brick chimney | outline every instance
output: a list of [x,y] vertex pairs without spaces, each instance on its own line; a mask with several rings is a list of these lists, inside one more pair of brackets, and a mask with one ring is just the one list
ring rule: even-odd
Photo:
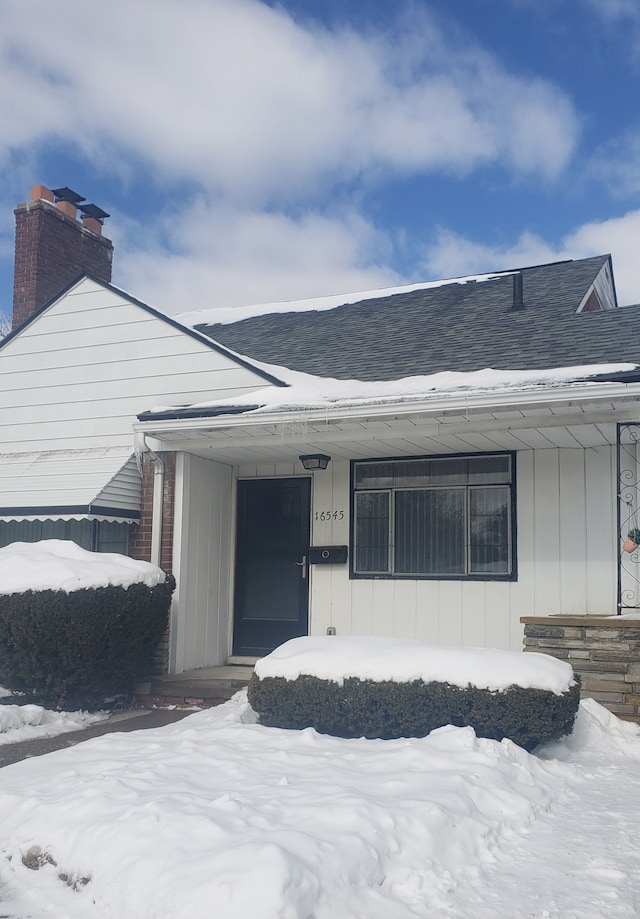
[[102,217],[109,216],[94,205],[80,206],[81,210],[89,211],[77,220],[78,203],[85,200],[68,189],[53,191],[42,185],[34,185],[31,190],[31,201],[18,205],[15,211],[16,223],[16,237],[12,328],[16,328],[78,276],[86,273],[107,284],[111,281],[113,246],[112,241],[102,236]]

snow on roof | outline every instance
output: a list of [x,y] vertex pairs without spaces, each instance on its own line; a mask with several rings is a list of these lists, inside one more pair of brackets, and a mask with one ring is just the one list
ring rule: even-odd
[[575,683],[572,667],[567,663],[544,654],[485,649],[436,646],[418,640],[371,636],[323,636],[294,638],[257,662],[255,672],[259,678],[278,677],[293,681],[302,674],[343,684],[344,679],[354,677],[376,681],[408,682],[413,680],[438,681],[465,688],[469,685],[493,691],[505,690],[512,686],[541,689],[561,694]]
[[[601,375],[633,370],[637,366],[631,363],[584,365],[544,370],[513,370],[447,371],[389,381],[368,382],[319,377],[245,358],[251,363],[287,383],[287,387],[266,387],[241,395],[234,396],[232,405],[228,398],[201,402],[187,407],[191,409],[206,409],[244,407],[254,413],[276,410],[341,406],[368,406],[385,403],[409,402],[458,391],[488,392],[509,389],[524,389],[544,385],[549,386],[584,380]],[[150,414],[158,414],[176,410],[176,406],[156,406],[150,410]]]
[[99,553],[87,551],[71,541],[54,539],[32,543],[16,542],[0,549],[0,595],[28,591],[61,590],[67,593],[82,589],[112,586],[128,587],[135,583],[143,583],[150,587],[165,581],[166,575],[160,568],[147,562],[139,561],[114,553]]
[[211,308],[180,313],[173,318],[187,326],[234,323],[248,318],[275,313],[282,313],[331,310],[343,305],[352,304],[367,300],[383,298],[398,294],[408,293],[419,290],[431,289],[452,284],[465,284],[471,282],[483,282],[515,273],[508,271],[441,280],[437,280],[388,288],[337,294],[321,297],[234,307]]

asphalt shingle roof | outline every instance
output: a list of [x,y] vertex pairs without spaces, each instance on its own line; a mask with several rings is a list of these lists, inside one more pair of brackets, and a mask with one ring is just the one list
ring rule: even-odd
[[578,307],[610,256],[582,259],[522,269],[525,309],[513,310],[513,275],[505,275],[477,282],[454,283],[341,306],[331,310],[268,314],[232,323],[198,326],[198,330],[237,352],[254,359],[321,376],[365,380],[389,380],[447,370],[466,371],[485,369],[548,369],[561,366],[618,362],[640,363],[640,306],[576,314]]

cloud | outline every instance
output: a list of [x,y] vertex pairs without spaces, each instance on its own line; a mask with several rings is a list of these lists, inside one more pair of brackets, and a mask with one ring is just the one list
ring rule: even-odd
[[555,246],[535,234],[524,232],[512,246],[490,246],[475,242],[448,230],[441,230],[436,243],[428,252],[421,267],[426,278],[442,278],[535,265],[557,260],[582,258],[610,253],[612,257],[618,300],[621,305],[640,303],[640,266],[637,241],[640,237],[640,210],[632,210],[620,217],[586,223],[569,233]]
[[589,175],[605,185],[610,195],[615,198],[622,198],[631,195],[637,195],[640,191],[640,132],[630,131],[623,136],[613,139],[595,151],[588,168]]
[[640,11],[638,8],[637,0],[585,0],[586,6],[598,17],[613,22],[628,19],[640,21]]
[[[282,5],[246,0],[109,0],[109,4],[76,0],[2,0],[0,7],[0,161],[14,185],[0,178],[0,203],[6,202],[0,234],[8,236],[18,177],[20,199],[33,181],[49,181],[37,168],[52,150],[126,190],[119,208],[105,195],[98,202],[113,214],[106,230],[117,246],[113,281],[170,313],[219,303],[229,305],[396,285],[406,280],[391,268],[398,240],[378,229],[360,205],[365,194],[388,179],[421,176],[471,176],[478,168],[496,167],[508,182],[554,182],[570,164],[581,131],[580,119],[567,95],[549,81],[514,75],[447,20],[430,18],[427,5],[398,3],[398,17],[382,31],[323,25],[316,19],[295,20]],[[154,212],[152,222],[131,215]],[[434,255],[445,253],[444,236]]]
[[515,173],[555,177],[569,160],[579,134],[579,121],[568,98],[550,83],[514,77],[472,44],[461,47],[418,11],[408,27],[399,22],[391,32],[359,34],[347,27],[329,29],[311,20],[297,24],[285,10],[252,0],[135,0],[110,0],[108,6],[79,0],[3,0],[0,12],[0,156],[26,145],[65,140],[101,168],[124,169],[126,159],[150,169],[160,181],[190,181],[249,206],[281,200],[310,200],[321,190],[377,170],[387,173],[467,172],[492,161]]
[[204,197],[187,202],[186,207],[148,228],[119,214],[114,224],[119,229],[114,238],[117,255],[114,266],[114,283],[134,292],[137,297],[170,314],[209,307],[234,306],[391,286],[404,280],[389,267],[391,240],[351,209],[331,216],[312,212],[293,217],[280,214],[213,206]]

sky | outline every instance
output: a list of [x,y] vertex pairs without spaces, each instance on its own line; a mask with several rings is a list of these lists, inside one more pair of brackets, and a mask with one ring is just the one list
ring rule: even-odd
[[635,0],[170,0],[55,0],[4,0],[0,5],[0,310],[11,310],[15,205],[28,199],[31,185],[68,186],[109,213],[104,232],[115,244],[113,283],[166,313],[306,298],[508,269],[611,252],[620,304],[640,303],[640,262],[635,251],[640,230],[640,4]]

